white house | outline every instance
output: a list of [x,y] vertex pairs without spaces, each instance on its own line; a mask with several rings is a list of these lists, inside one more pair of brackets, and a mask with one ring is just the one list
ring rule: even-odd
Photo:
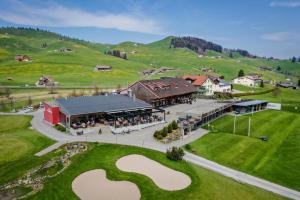
[[232,84],[229,83],[223,80],[223,79],[216,78],[212,81],[214,82],[213,86],[213,90],[214,92],[229,93],[232,91]]
[[258,76],[254,76],[248,75],[246,76],[238,77],[234,79],[233,78],[233,83],[236,84],[238,84],[250,87],[256,87],[260,86],[260,85],[263,80]]
[[198,92],[201,94],[209,96],[214,95],[215,92],[231,92],[231,84],[228,83],[221,79],[204,75],[203,76],[197,75],[186,75],[182,77],[182,78],[193,85],[198,88]]

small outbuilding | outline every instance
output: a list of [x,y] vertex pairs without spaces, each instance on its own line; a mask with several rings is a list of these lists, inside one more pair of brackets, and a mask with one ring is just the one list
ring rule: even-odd
[[27,62],[31,61],[31,58],[27,55],[16,55],[15,58],[16,61],[23,62]]
[[112,67],[111,66],[101,65],[97,65],[96,67],[95,65],[94,71],[111,71],[112,69]]
[[41,76],[37,82],[36,81],[36,86],[40,87],[42,86],[46,87],[55,86],[56,84],[52,78],[51,77],[43,76],[45,75]]
[[242,114],[254,112],[266,109],[267,107],[268,101],[260,100],[247,100],[249,101],[244,101],[237,103],[236,102],[233,106],[234,110],[237,114]]

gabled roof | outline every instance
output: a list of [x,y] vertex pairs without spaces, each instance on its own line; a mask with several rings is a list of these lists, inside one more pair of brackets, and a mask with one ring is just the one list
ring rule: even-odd
[[122,95],[100,95],[98,96],[84,96],[68,98],[69,99],[61,98],[55,100],[55,104],[59,106],[62,112],[69,115],[74,115],[94,113],[99,113],[101,112],[106,113],[110,113],[126,111],[135,110],[151,109],[152,107],[151,105],[141,100]]
[[192,84],[188,83],[183,79],[181,78],[172,78],[168,77],[170,78],[166,78],[151,80],[142,80],[137,82],[136,84],[140,84],[143,87],[147,89],[152,96],[152,99],[160,98],[164,98],[174,96],[188,94],[196,92],[197,90]]
[[192,79],[192,85],[197,86],[202,86],[202,84],[210,77],[203,75],[204,76],[198,75],[184,75],[182,78],[186,80],[190,79],[191,81]]

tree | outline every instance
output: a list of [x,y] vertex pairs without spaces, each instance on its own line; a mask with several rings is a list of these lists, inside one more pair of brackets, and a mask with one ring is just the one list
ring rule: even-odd
[[262,80],[260,83],[260,87],[263,88],[264,86],[264,82]]
[[233,54],[230,50],[229,57],[232,58],[233,58]]
[[294,57],[296,56],[292,57],[291,61],[292,63],[296,62],[296,57]]
[[297,84],[299,88],[300,86],[300,79],[298,79],[298,84]]
[[241,68],[238,73],[238,77],[241,77],[245,75],[243,70]]
[[178,161],[183,159],[184,153],[183,149],[179,147],[173,147],[169,149],[168,149],[166,153],[167,158],[171,160]]
[[300,56],[298,59],[298,62],[300,62]]
[[279,71],[281,71],[281,67],[279,66],[277,66],[276,70]]
[[170,124],[167,126],[168,132],[168,133],[172,133],[173,129],[172,124]]
[[173,130],[177,130],[178,128],[178,126],[175,120],[173,120],[171,124],[172,124],[172,126]]
[[161,131],[161,133],[162,137],[166,137],[168,133],[168,131],[167,127],[164,127]]

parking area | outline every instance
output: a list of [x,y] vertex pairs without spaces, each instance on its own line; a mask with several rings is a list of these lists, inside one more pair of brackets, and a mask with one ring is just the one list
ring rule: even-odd
[[178,117],[186,115],[197,115],[209,112],[218,108],[220,108],[226,105],[228,105],[228,103],[223,103],[215,100],[207,99],[197,99],[195,102],[194,100],[192,104],[180,104],[168,107],[165,109],[167,114],[166,119],[167,121],[176,120]]

